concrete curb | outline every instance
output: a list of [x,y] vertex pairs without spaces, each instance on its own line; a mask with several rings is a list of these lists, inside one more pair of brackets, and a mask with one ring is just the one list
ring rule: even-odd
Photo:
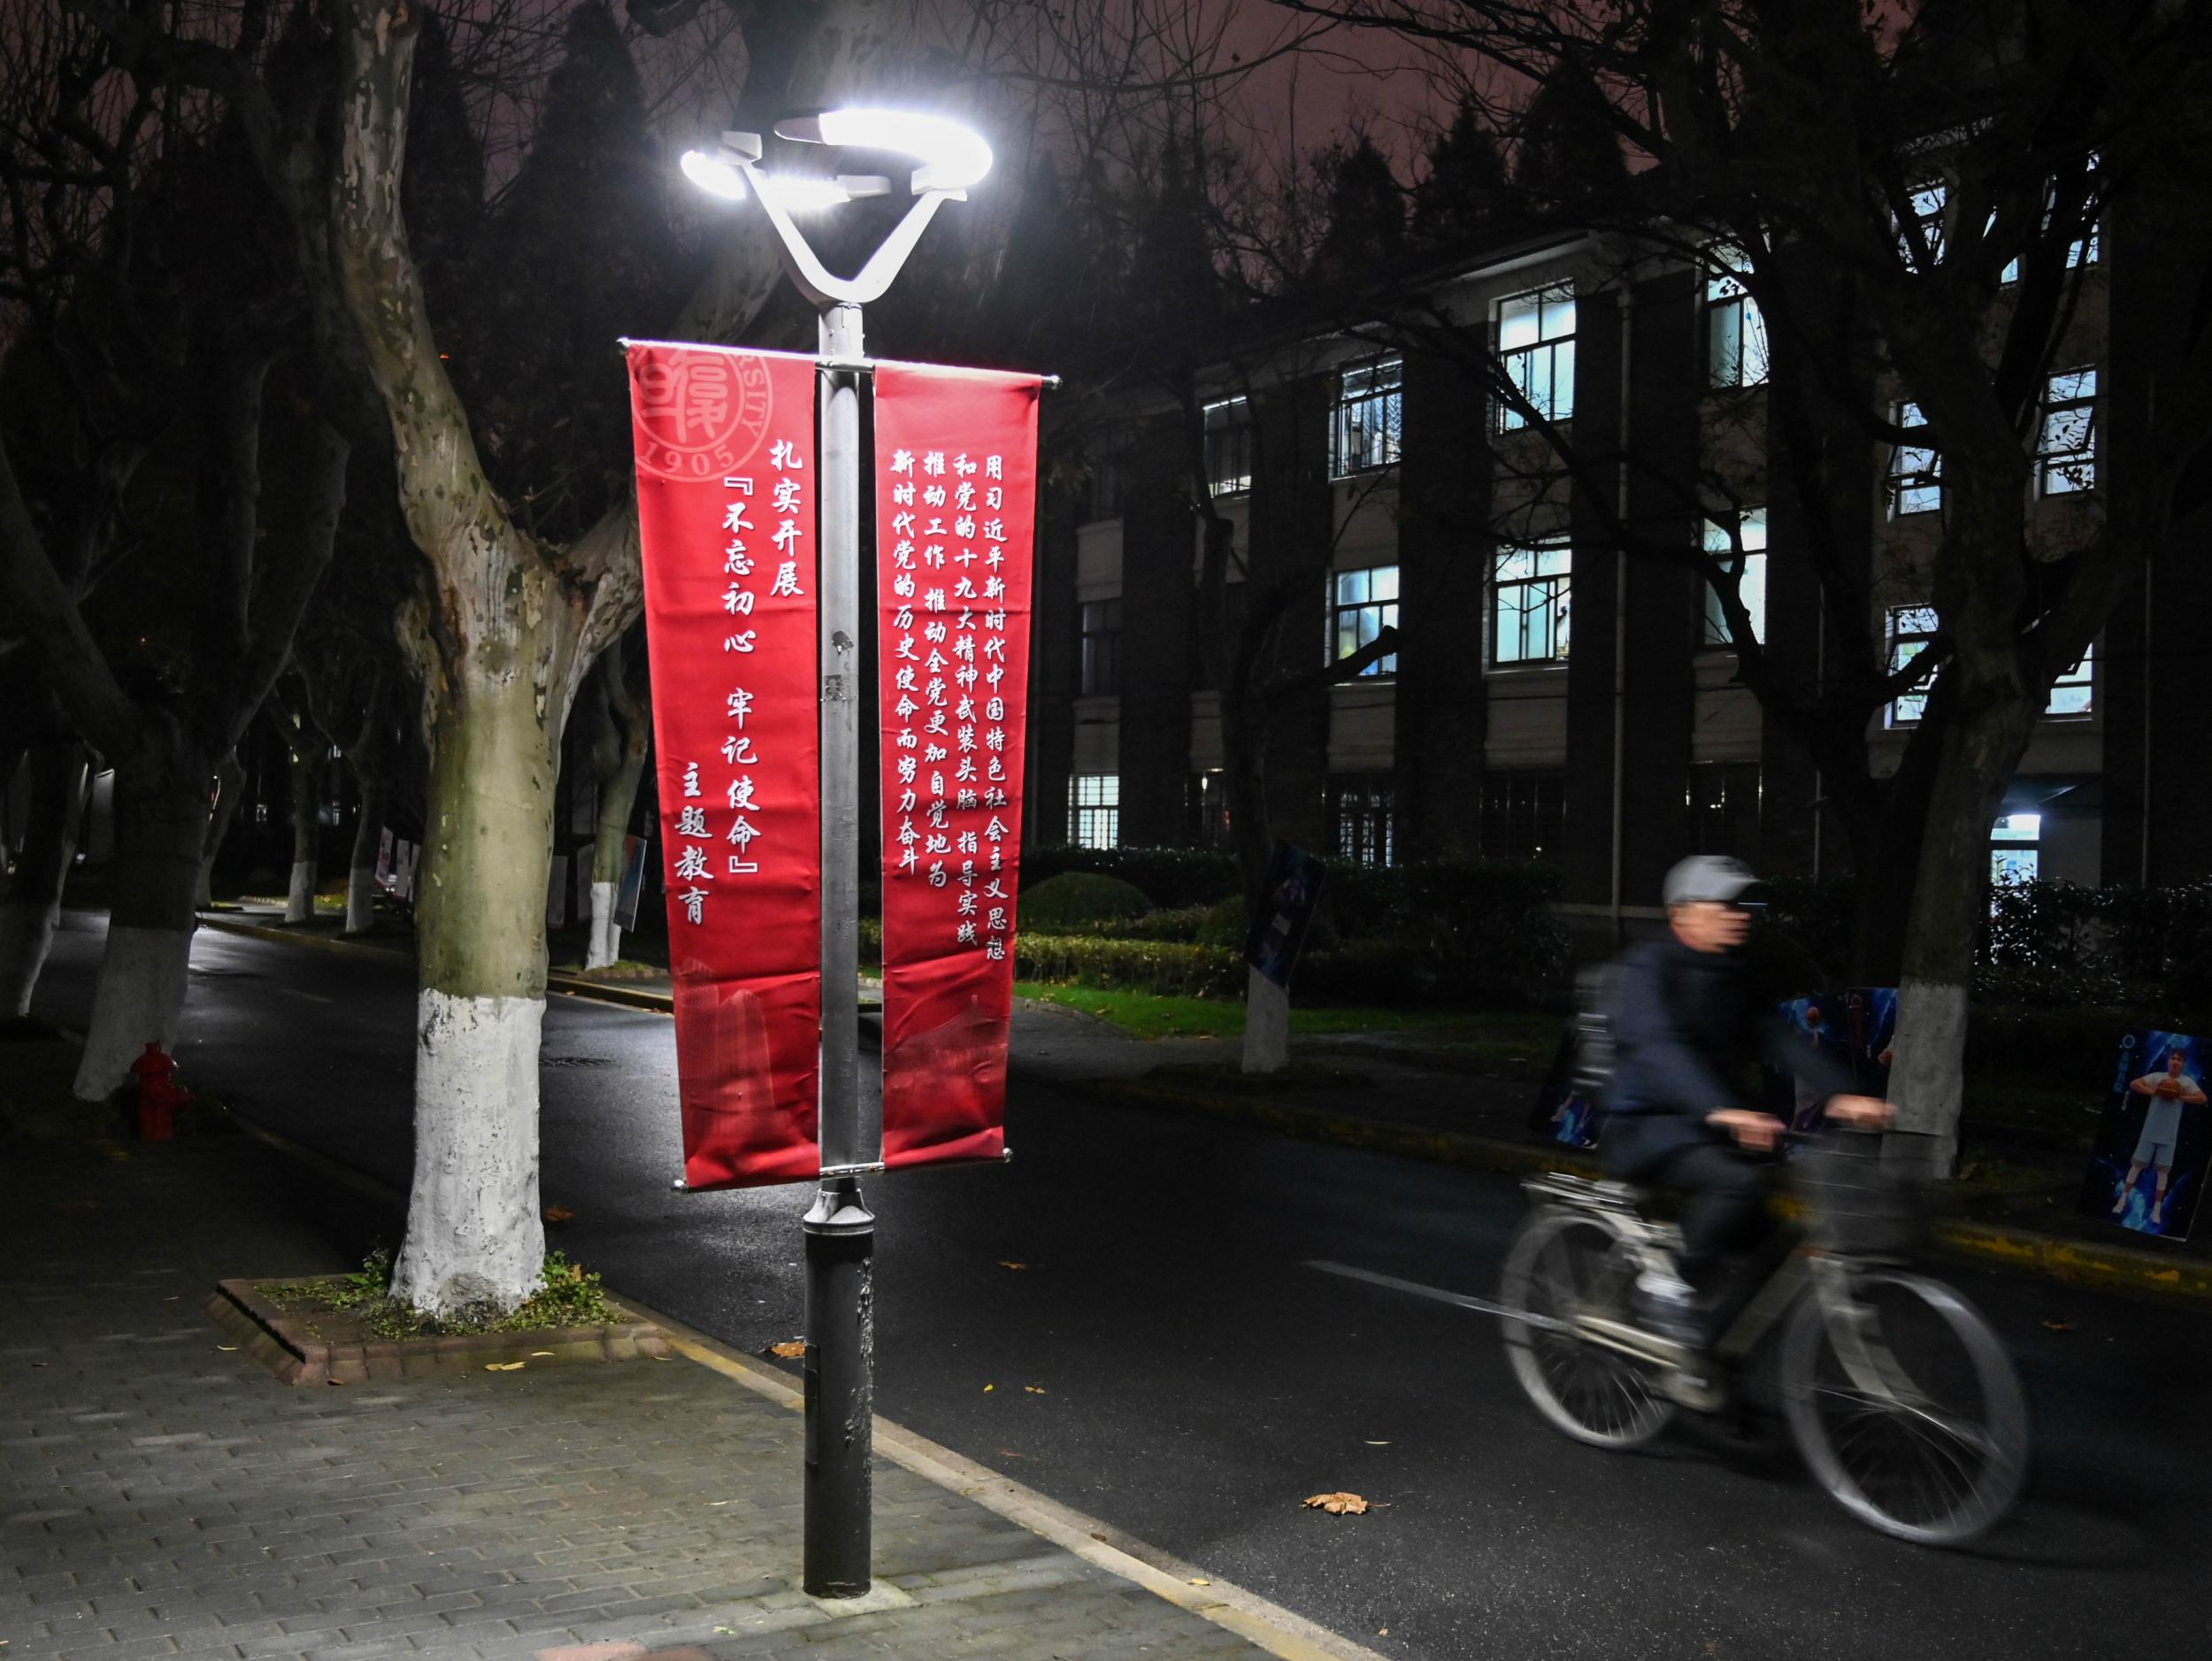
[[[874,1419],[874,1445],[881,1453],[922,1478],[1014,1521],[1059,1547],[1287,1661],[1386,1661],[1379,1654],[1232,1583],[1202,1573],[1190,1565],[888,1420]],[[779,1370],[766,1368],[709,1335],[620,1295],[623,1306],[657,1326],[673,1350],[797,1412],[805,1404],[797,1381]]]
[[[1586,1156],[1539,1143],[1523,1143],[1331,1113],[1322,1110],[1183,1090],[1141,1080],[1064,1081],[1064,1087],[1112,1103],[1194,1113],[1308,1140],[1409,1158],[1514,1175],[1554,1170],[1595,1177],[1599,1166]],[[1934,1225],[1937,1247],[1949,1257],[2102,1289],[2118,1289],[2164,1297],[2212,1299],[2212,1263],[2116,1244],[2105,1244],[1969,1220],[1948,1219]]]

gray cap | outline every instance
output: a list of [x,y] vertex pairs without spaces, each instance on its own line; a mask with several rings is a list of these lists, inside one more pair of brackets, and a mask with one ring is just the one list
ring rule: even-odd
[[1728,903],[1735,901],[1759,880],[1754,873],[1741,862],[1727,856],[1699,855],[1680,860],[1668,872],[1663,885],[1663,903],[1669,907],[1704,901]]

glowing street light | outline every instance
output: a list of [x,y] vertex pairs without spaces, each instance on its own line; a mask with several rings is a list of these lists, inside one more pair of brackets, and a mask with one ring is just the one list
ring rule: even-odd
[[819,311],[819,372],[829,382],[821,423],[819,573],[822,870],[820,1165],[818,1191],[803,1220],[807,1271],[803,1586],[815,1597],[860,1596],[870,1591],[872,1388],[872,1279],[875,1219],[862,1201],[860,1177],[883,1169],[880,1099],[863,1103],[858,1082],[857,960],[859,780],[858,708],[860,472],[858,381],[872,370],[863,355],[862,306],[884,295],[941,204],[964,196],[990,171],[993,153],[981,136],[947,117],[855,107],[781,119],[772,130],[784,141],[910,157],[917,164],[905,182],[915,200],[856,275],[840,279],[825,267],[793,218],[856,199],[893,195],[892,180],[879,174],[786,174],[764,172],[759,135],[727,131],[713,149],[686,151],[680,165],[692,183],[721,200],[757,200],[776,232],[786,272]]

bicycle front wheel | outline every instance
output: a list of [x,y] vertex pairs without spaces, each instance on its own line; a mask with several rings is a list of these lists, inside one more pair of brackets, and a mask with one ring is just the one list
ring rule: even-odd
[[1785,1334],[1780,1365],[1788,1420],[1801,1452],[1822,1486],[1853,1516],[1879,1531],[1918,1544],[1962,1545],[1986,1533],[2010,1509],[2024,1481],[2029,1438],[2026,1401],[2011,1361],[1986,1319],[1951,1288],[1924,1277],[1884,1270],[1853,1273],[1847,1308],[1836,1311],[1816,1294],[1800,1302]]
[[1631,1450],[1658,1436],[1676,1411],[1662,1391],[1653,1365],[1577,1335],[1574,1324],[1585,1314],[1624,1320],[1628,1290],[1635,1276],[1632,1262],[1616,1233],[1594,1216],[1540,1210],[1521,1231],[1508,1257],[1502,1280],[1501,1303],[1508,1355],[1517,1379],[1539,1411],[1565,1434],[1594,1446]]

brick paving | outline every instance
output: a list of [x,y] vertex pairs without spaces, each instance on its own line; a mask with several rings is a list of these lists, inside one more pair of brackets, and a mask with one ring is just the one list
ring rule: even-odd
[[[0,1659],[433,1656],[557,1661],[722,1661],[726,1657],[1213,1657],[1265,1652],[899,1466],[878,1461],[875,1560],[894,1606],[838,1614],[798,1590],[801,1427],[797,1416],[686,1359],[646,1359],[339,1387],[279,1385],[200,1313],[199,1300],[222,1276],[325,1273],[352,1260],[392,1219],[260,1144],[233,1134],[149,1147],[0,1144],[9,1189],[0,1219]],[[7,1069],[34,1047],[9,1045],[0,1054]]]

